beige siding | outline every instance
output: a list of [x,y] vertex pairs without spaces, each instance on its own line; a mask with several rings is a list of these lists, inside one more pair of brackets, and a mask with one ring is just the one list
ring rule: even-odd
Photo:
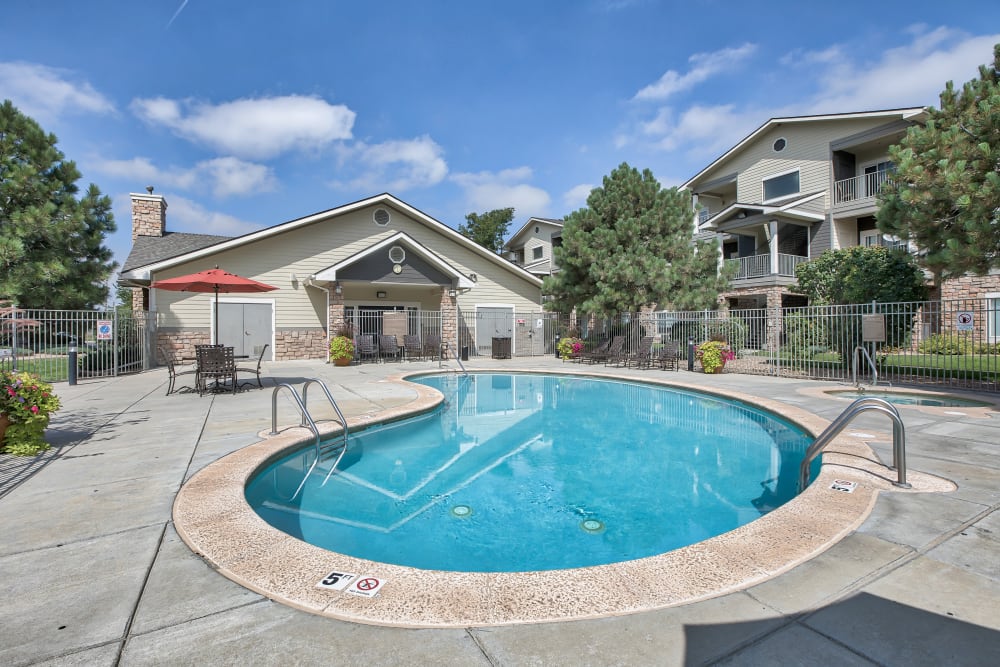
[[[276,286],[279,290],[260,295],[238,295],[241,300],[252,301],[266,299],[275,301],[275,327],[279,329],[326,326],[326,295],[322,290],[304,287],[305,278],[337,263],[400,231],[405,233],[465,274],[476,273],[478,278],[475,288],[459,297],[462,308],[485,302],[515,303],[519,308],[539,308],[540,288],[470,249],[396,210],[380,205],[352,212],[273,236],[159,273],[154,279],[162,279],[218,266],[228,271]],[[193,328],[205,326],[211,309],[211,295],[167,292],[154,289],[156,309],[162,313],[160,320],[161,326]],[[439,293],[431,289],[406,288],[399,292],[406,301],[419,301],[424,309],[439,310]],[[381,207],[391,210],[391,221],[386,227],[377,226],[372,220],[373,209]],[[366,285],[351,297],[367,298]],[[387,288],[371,286],[370,302],[376,303],[375,290]],[[292,273],[300,279],[297,286],[293,284]]]
[[[737,201],[741,203],[760,203],[762,199],[762,182],[764,178],[796,169],[800,170],[800,192],[807,193],[829,190],[831,181],[830,154],[829,145],[831,141],[886,124],[886,118],[862,118],[825,121],[820,120],[798,123],[788,123],[770,128],[737,154],[701,176],[698,181],[710,181],[734,172],[738,173]],[[774,141],[781,136],[787,140],[786,149],[776,154],[772,148]],[[822,202],[817,202],[818,210],[823,210],[831,204],[825,197]]]

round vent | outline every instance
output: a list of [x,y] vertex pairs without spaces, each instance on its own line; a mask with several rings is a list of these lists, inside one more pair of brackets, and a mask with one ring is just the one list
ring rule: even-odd
[[380,226],[386,226],[390,221],[390,216],[389,211],[383,208],[379,208],[374,211],[373,215],[373,219],[376,224]]
[[406,256],[405,251],[403,248],[397,245],[393,245],[390,249],[388,254],[390,261],[396,264],[400,264],[404,261]]
[[787,144],[786,138],[779,138],[774,141],[772,147],[774,152],[780,152],[784,150]]

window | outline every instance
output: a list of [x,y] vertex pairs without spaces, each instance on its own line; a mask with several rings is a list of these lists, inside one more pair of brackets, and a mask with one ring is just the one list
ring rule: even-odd
[[544,250],[542,246],[537,246],[532,249],[532,258],[535,260],[542,259]]
[[1000,293],[988,293],[986,296],[986,311],[985,315],[987,326],[987,332],[990,342],[1000,343]]
[[800,190],[799,171],[795,170],[784,174],[780,174],[763,180],[763,201],[767,201],[798,193]]

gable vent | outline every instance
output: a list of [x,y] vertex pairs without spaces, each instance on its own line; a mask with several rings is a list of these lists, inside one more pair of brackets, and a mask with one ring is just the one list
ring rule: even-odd
[[391,217],[389,211],[383,208],[379,208],[374,211],[373,216],[374,223],[380,226],[385,226],[389,224]]

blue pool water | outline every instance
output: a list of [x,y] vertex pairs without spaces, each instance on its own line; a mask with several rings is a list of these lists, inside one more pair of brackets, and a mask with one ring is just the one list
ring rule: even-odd
[[878,391],[836,390],[827,393],[841,397],[855,399],[865,397],[881,398],[895,405],[903,405],[937,407],[989,407],[991,403],[947,395],[933,395],[913,393]]
[[268,523],[311,544],[353,556],[425,569],[486,572],[548,570],[589,566],[655,555],[707,539],[752,521],[795,496],[799,465],[811,438],[783,419],[748,406],[695,393],[638,383],[532,374],[474,374],[425,377],[415,380],[442,391],[446,404],[433,413],[351,434],[349,449],[337,471],[323,484],[329,469],[321,462],[297,497],[292,498],[315,456],[313,447],[300,449],[264,469],[247,485],[246,498]]

